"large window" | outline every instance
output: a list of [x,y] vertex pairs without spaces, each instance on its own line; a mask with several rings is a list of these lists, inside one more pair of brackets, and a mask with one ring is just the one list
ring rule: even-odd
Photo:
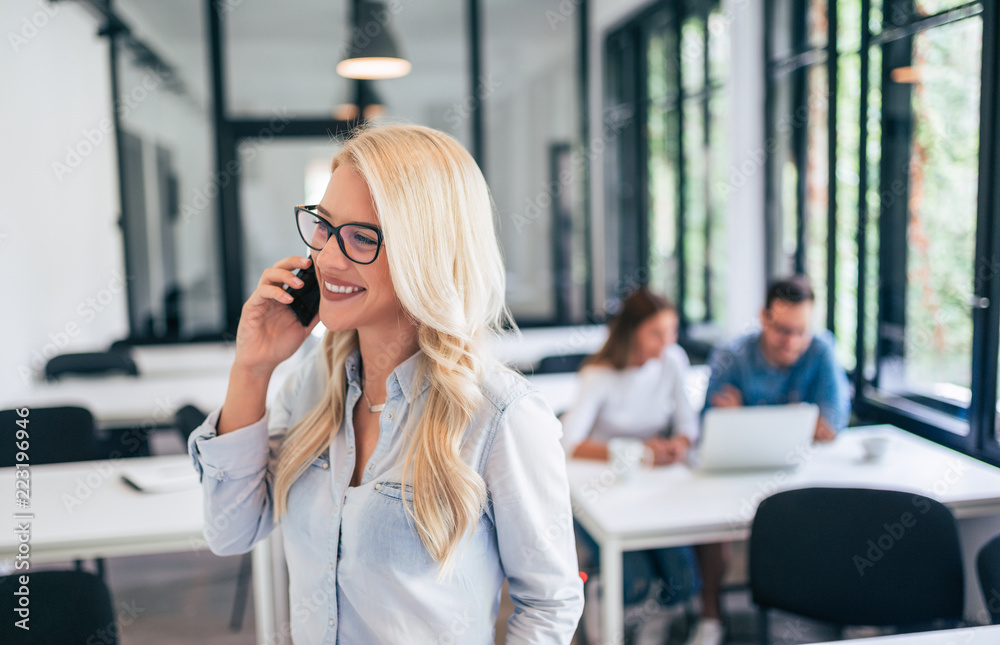
[[507,304],[519,325],[580,323],[586,320],[589,270],[584,194],[587,160],[592,151],[585,142],[581,130],[585,107],[582,102],[580,19],[585,18],[586,7],[569,11],[557,0],[480,0],[483,26],[483,69],[474,97],[482,104],[485,141],[485,172],[499,215],[499,232],[507,267]]
[[766,3],[768,31],[768,134],[776,145],[767,166],[768,267],[772,275],[793,272],[809,273],[818,289],[820,318],[837,337],[840,358],[853,375],[856,411],[864,420],[882,420],[906,427],[978,456],[997,459],[997,343],[1000,321],[997,268],[998,203],[994,183],[997,169],[997,74],[998,20],[996,3],[898,0],[815,0],[808,2],[773,0]]
[[216,201],[212,159],[212,123],[208,84],[205,77],[209,63],[205,13],[189,2],[181,9],[164,4],[123,0],[115,3],[125,22],[136,25],[142,33],[146,25],[169,23],[172,28],[157,35],[155,53],[136,43],[133,36],[117,33],[112,51],[116,71],[114,104],[120,143],[121,224],[125,247],[130,334],[133,338],[173,340],[189,339],[219,332],[225,326],[221,304],[224,285],[216,251],[222,243],[213,215]]
[[726,77],[728,73],[728,28],[716,1],[692,1],[680,3],[659,3],[610,33],[606,41],[607,70],[605,124],[617,134],[609,160],[609,185],[614,187],[606,205],[608,250],[605,291],[612,297],[622,295],[641,283],[676,300],[681,313],[682,333],[688,340],[714,333],[714,323],[722,318],[724,305],[724,194],[711,188],[724,182],[728,166],[725,151]]
[[[499,235],[507,266],[507,302],[519,325],[586,322],[591,311],[589,220],[586,216],[590,157],[602,150],[586,132],[586,0],[567,4],[558,0],[441,0],[411,3],[346,1],[271,3],[261,0],[175,4],[120,0],[120,26],[103,30],[112,36],[120,149],[119,157],[132,341],[157,342],[225,337],[235,331],[244,301],[264,268],[287,255],[304,251],[292,224],[291,207],[323,194],[331,159],[345,137],[366,120],[425,124],[449,133],[470,150],[483,170],[496,202]],[[355,81],[340,77],[334,70],[349,41],[368,38],[384,29],[393,34],[413,73],[397,79]]]

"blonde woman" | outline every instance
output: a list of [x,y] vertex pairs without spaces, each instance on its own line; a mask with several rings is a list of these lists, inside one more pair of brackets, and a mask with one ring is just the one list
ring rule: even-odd
[[[292,640],[296,643],[493,643],[501,585],[506,577],[515,611],[508,624],[507,643],[570,643],[582,609],[582,585],[578,572],[559,423],[541,397],[521,377],[499,364],[488,352],[490,339],[504,319],[504,270],[494,230],[492,202],[485,181],[470,155],[448,135],[416,125],[367,129],[348,141],[334,160],[331,180],[319,206],[297,209],[297,222],[312,258],[287,257],[265,271],[243,309],[226,400],[190,438],[189,449],[202,476],[209,544],[216,554],[244,553],[281,523],[289,574]],[[301,286],[292,269],[315,269],[322,293],[318,316],[328,330],[321,344],[286,382],[271,406],[265,406],[265,393],[274,367],[294,353],[311,331],[296,320],[282,285]]]

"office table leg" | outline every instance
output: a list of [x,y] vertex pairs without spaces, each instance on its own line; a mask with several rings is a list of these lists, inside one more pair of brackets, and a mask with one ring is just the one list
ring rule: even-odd
[[273,637],[277,630],[275,614],[274,580],[271,538],[269,537],[255,544],[252,553],[252,579],[257,641],[258,645],[269,645],[275,642]]
[[623,573],[623,554],[620,543],[616,540],[610,539],[600,544],[601,608],[601,645],[616,645],[624,642]]

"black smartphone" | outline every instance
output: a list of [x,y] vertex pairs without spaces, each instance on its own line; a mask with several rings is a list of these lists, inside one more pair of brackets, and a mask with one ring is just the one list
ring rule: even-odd
[[293,301],[288,305],[293,311],[303,326],[310,326],[319,308],[320,294],[316,273],[312,264],[308,268],[293,269],[293,274],[300,278],[304,283],[303,287],[294,289],[286,285],[282,288],[293,296]]

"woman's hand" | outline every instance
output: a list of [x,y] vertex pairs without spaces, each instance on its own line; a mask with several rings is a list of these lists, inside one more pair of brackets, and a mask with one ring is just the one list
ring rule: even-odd
[[651,449],[653,454],[653,462],[654,466],[667,465],[684,460],[691,441],[685,436],[677,436],[669,438],[654,437],[645,441],[645,445]]
[[312,267],[310,259],[291,255],[264,271],[257,287],[243,306],[236,341],[236,356],[231,370],[227,393],[217,424],[217,432],[221,435],[249,425],[262,418],[266,411],[266,394],[273,369],[297,350],[318,322],[318,314],[307,328],[302,326],[288,304],[293,298],[281,287],[286,284],[294,288],[302,287],[302,281],[291,273],[292,269]]
[[309,257],[290,256],[279,261],[264,271],[255,290],[244,304],[237,333],[234,367],[259,375],[269,375],[277,365],[291,356],[301,345],[318,322],[317,315],[308,327],[302,326],[288,304],[292,301],[292,296],[283,289],[284,284],[296,289],[302,286],[302,281],[291,273],[293,269],[306,268],[312,272],[312,263]]

